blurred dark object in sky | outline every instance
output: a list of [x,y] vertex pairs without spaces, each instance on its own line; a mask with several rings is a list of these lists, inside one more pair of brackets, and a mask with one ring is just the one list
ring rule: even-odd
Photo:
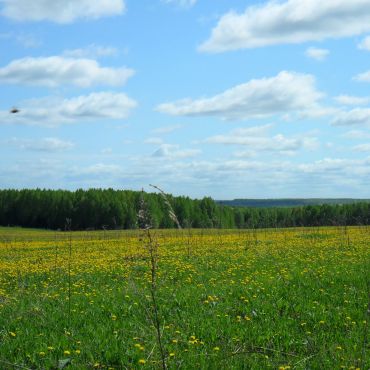
[[10,113],[15,114],[15,113],[19,113],[20,111],[18,108],[14,107],[10,110]]

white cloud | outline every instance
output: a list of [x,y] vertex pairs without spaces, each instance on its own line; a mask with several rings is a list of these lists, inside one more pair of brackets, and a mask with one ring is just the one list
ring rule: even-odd
[[101,150],[101,152],[102,154],[107,155],[112,154],[113,152],[112,148],[108,147]]
[[370,152],[370,143],[365,143],[367,144],[360,144],[356,146],[353,148],[355,151],[366,152]]
[[70,149],[74,147],[74,143],[69,141],[65,141],[57,138],[50,137],[48,138],[38,139],[34,140],[14,138],[8,141],[9,144],[18,147],[19,149],[33,151],[49,152],[53,152],[62,151]]
[[286,1],[271,1],[260,5],[247,7],[244,13],[238,13],[231,11],[220,18],[209,39],[200,46],[200,51],[211,52],[221,52],[244,48],[252,48],[278,44],[299,43],[310,41],[317,41],[329,38],[338,38],[361,34],[370,31],[370,12],[366,10],[370,5],[370,0],[328,0],[324,1],[318,0],[290,0]]
[[102,92],[97,93],[92,93],[88,95],[67,99],[50,98],[36,99],[26,101],[19,106],[20,112],[15,114],[11,114],[7,111],[0,111],[0,124],[23,124],[53,127],[63,124],[110,119],[123,119],[127,118],[131,110],[137,106],[137,103],[122,93]]
[[359,130],[352,130],[343,134],[342,137],[346,138],[347,139],[351,139],[356,140],[360,139],[361,140],[366,139],[370,139],[370,132],[367,132]]
[[197,149],[179,149],[179,145],[164,144],[152,154],[152,157],[157,158],[174,159],[185,158],[194,157],[201,153],[201,151]]
[[79,174],[86,175],[116,175],[122,172],[122,168],[121,167],[117,165],[111,164],[97,163],[99,164],[92,165],[85,168],[80,169],[77,171]]
[[355,109],[348,111],[343,111],[336,115],[332,121],[331,122],[332,125],[340,126],[361,125],[370,125],[370,109],[362,108],[355,108]]
[[303,172],[318,175],[323,175],[334,176],[337,178],[346,174],[370,175],[369,159],[353,159],[331,158],[325,158],[311,163],[299,164],[297,167],[297,169]]
[[237,151],[233,153],[233,156],[237,158],[252,158],[256,156],[256,152],[254,151],[248,150],[246,151]]
[[345,105],[365,105],[369,103],[370,103],[370,97],[360,97],[345,95],[341,95],[334,98],[338,103]]
[[236,145],[248,147],[249,151],[236,153],[238,157],[244,157],[245,152],[248,156],[255,151],[262,151],[279,152],[283,154],[291,154],[303,148],[312,149],[317,147],[317,139],[309,135],[302,135],[302,137],[287,137],[281,134],[279,134],[272,136],[267,136],[267,132],[273,125],[265,125],[263,126],[259,126],[247,128],[238,128],[225,135],[218,135],[210,137],[205,140],[206,143],[229,145]]
[[147,139],[143,142],[146,144],[156,145],[160,145],[163,144],[163,139],[156,137],[151,137]]
[[109,68],[101,67],[95,60],[89,59],[80,59],[66,58],[58,56],[34,58],[31,57],[15,60],[4,67],[0,68],[0,83],[30,85],[53,87],[64,85],[73,85],[81,87],[89,87],[95,85],[101,85],[118,86],[122,85],[134,74],[133,70],[125,67],[117,68]]
[[[0,161],[0,182],[6,187],[36,187],[41,183],[46,187],[59,188],[64,185],[69,188],[90,187],[105,187],[122,188],[123,182],[126,188],[141,189],[143,185],[148,183],[163,184],[167,192],[198,197],[209,195],[217,199],[222,199],[242,196],[247,197],[349,197],[355,194],[359,197],[367,197],[370,178],[370,158],[359,159],[337,158],[325,158],[315,161],[297,163],[296,159],[284,160],[272,157],[270,161],[262,161],[259,157],[231,159],[221,156],[207,160],[187,159],[168,157],[161,159],[141,155],[134,158],[127,157],[124,161],[111,155],[108,162],[96,162],[92,157],[90,163],[81,163],[71,156],[61,159],[51,156],[41,159],[27,158],[11,161]],[[244,189],[242,195],[239,189]]]
[[102,0],[98,1],[84,0],[31,0],[0,0],[3,5],[0,13],[4,16],[19,21],[49,21],[59,23],[70,23],[79,19],[97,19],[102,17],[118,15],[122,14],[125,10],[125,4],[123,0]]
[[361,73],[357,75],[353,78],[354,80],[362,82],[370,82],[370,70],[368,71],[367,71],[363,73]]
[[71,49],[65,50],[63,53],[64,56],[68,58],[87,58],[92,59],[101,57],[114,56],[118,54],[118,49],[113,47],[106,47],[93,44],[91,44],[85,48]]
[[330,51],[326,49],[322,49],[313,47],[309,47],[305,52],[305,55],[310,58],[318,61],[322,61],[325,60],[330,53]]
[[311,115],[321,109],[318,102],[324,95],[316,90],[314,77],[310,75],[291,72],[281,71],[277,76],[270,78],[255,79],[227,90],[222,93],[210,98],[204,98],[196,100],[186,99],[170,103],[165,103],[158,106],[157,110],[161,112],[173,115],[194,116],[215,116],[224,119],[239,119],[262,118],[277,114],[300,113],[307,115]]
[[196,4],[197,0],[162,0],[162,2],[169,4],[175,4],[181,7],[189,8],[190,7],[194,6]]
[[41,45],[41,41],[31,34],[19,33],[12,32],[9,32],[5,33],[1,33],[0,35],[0,39],[3,40],[8,40],[15,41],[19,44],[26,48],[35,48],[40,46]]
[[160,127],[152,130],[153,133],[158,134],[165,134],[170,133],[182,128],[183,126],[179,124],[175,124],[177,125],[172,125],[168,126]]
[[368,36],[365,38],[358,44],[358,48],[364,50],[370,51],[370,36]]

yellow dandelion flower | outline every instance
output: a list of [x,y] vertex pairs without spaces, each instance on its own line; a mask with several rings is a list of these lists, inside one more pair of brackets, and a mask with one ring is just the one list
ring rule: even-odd
[[144,359],[139,359],[138,363],[141,365],[144,365],[146,362],[146,360]]

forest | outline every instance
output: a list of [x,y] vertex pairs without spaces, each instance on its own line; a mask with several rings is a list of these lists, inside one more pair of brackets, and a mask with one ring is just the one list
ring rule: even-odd
[[260,208],[283,207],[295,207],[311,205],[336,204],[340,205],[345,204],[351,204],[360,202],[364,202],[368,203],[370,200],[368,199],[342,198],[280,198],[278,199],[244,199],[222,200],[215,200],[218,204],[236,207],[256,207]]
[[329,204],[292,207],[259,208],[245,207],[234,207],[217,204],[210,196],[199,200],[187,197],[167,195],[128,190],[96,189],[70,191],[64,190],[26,189],[18,190],[0,190],[0,225],[61,230],[65,229],[67,219],[71,220],[70,226],[73,230],[102,229],[133,229],[138,228],[138,213],[144,202],[153,228],[173,228],[177,226],[170,214],[168,203],[170,204],[180,224],[184,228],[262,228],[345,225],[368,225],[370,221],[370,203],[364,202],[349,204]]

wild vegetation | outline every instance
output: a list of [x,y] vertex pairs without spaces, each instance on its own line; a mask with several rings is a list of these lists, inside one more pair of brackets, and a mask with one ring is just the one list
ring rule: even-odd
[[[18,226],[35,228],[58,229],[64,229],[66,218],[72,219],[71,229],[75,230],[98,229],[134,229],[138,227],[137,217],[140,207],[141,192],[105,189],[78,190],[74,192],[59,190],[0,190],[0,226]],[[220,205],[208,197],[198,200],[193,200],[187,197],[175,197],[167,195],[181,225],[186,228],[255,228],[336,225],[370,225],[370,203],[365,202],[339,205],[311,205],[299,207],[261,208],[233,207]],[[146,200],[151,216],[151,222],[154,228],[175,228],[176,224],[169,214],[161,194],[152,193],[146,195]]]
[[47,369],[67,367],[71,369],[134,369],[138,368],[199,369],[370,369],[368,334],[370,234],[367,226],[245,230],[127,230],[66,232],[0,228],[0,369]]

